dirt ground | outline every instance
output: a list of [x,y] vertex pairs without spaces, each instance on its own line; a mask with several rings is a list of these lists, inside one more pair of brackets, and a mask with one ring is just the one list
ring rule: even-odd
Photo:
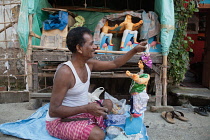
[[[175,124],[171,124],[167,123],[164,119],[161,118],[160,113],[153,113],[149,111],[146,111],[145,114],[144,123],[147,127],[147,132],[150,139],[151,140],[210,140],[210,116],[207,117],[196,114],[192,112],[192,109],[188,108],[184,108],[179,106],[175,106],[177,107],[173,107],[177,110],[182,111],[189,120],[188,122],[184,122],[176,119],[176,120]],[[35,112],[35,110],[29,110],[25,108],[28,104],[27,102],[25,103],[18,103],[0,104],[0,124],[7,122],[12,122],[28,118],[31,114]],[[17,138],[11,136],[7,136],[0,133],[0,140],[19,140],[21,139]]]

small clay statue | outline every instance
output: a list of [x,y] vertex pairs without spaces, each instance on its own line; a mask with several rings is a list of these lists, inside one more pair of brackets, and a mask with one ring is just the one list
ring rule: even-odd
[[108,26],[108,22],[107,20],[102,28],[102,31],[100,35],[100,41],[102,41],[102,39],[104,36],[108,36],[109,38],[109,44],[107,45],[113,46],[112,39],[113,34],[108,32],[111,30],[113,30],[119,26],[117,25],[116,23],[114,27],[112,27]]
[[137,23],[132,23],[132,16],[130,15],[126,15],[126,17],[124,21],[125,22],[123,22],[118,26],[121,26],[121,30],[125,30],[123,31],[123,35],[121,43],[120,48],[124,48],[124,44],[127,36],[129,34],[127,33],[134,34],[134,43],[137,44],[138,44],[137,40],[137,36],[138,32],[137,29],[140,28],[143,23],[143,20],[141,20]]
[[140,72],[136,74],[130,73],[130,71],[126,71],[126,75],[130,77],[133,80],[130,87],[129,93],[131,94],[131,98],[130,103],[131,107],[130,112],[132,117],[137,117],[141,116],[142,113],[146,110],[147,104],[149,97],[146,91],[148,82],[150,80],[150,76],[152,64],[152,60],[150,59],[150,55],[145,53],[142,57],[141,55],[139,62],[138,63],[138,67],[140,68]]

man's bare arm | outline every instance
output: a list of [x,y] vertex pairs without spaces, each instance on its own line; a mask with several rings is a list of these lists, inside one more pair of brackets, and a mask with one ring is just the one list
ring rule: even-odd
[[96,116],[105,115],[106,115],[105,111],[107,111],[107,109],[103,107],[100,107],[97,103],[93,103],[82,106],[74,107],[63,106],[62,103],[63,100],[69,88],[71,88],[74,86],[75,82],[74,76],[73,76],[72,72],[68,66],[62,66],[57,72],[54,81],[53,89],[51,98],[50,105],[49,115],[52,117],[66,118],[67,117],[82,113],[90,113]]
[[146,50],[146,49],[145,45],[148,43],[144,42],[146,43],[142,43],[138,45],[131,50],[126,53],[126,54],[119,57],[112,61],[102,61],[94,60],[92,59],[88,61],[88,63],[92,71],[98,71],[105,70],[114,69],[119,67],[123,65],[134,55],[138,52],[142,52]]

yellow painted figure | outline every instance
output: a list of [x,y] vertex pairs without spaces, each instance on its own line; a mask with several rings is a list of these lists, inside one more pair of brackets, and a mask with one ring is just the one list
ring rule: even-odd
[[138,63],[138,67],[140,68],[140,72],[136,74],[131,73],[130,71],[126,71],[126,75],[130,77],[133,80],[131,84],[129,92],[131,95],[131,108],[130,110],[131,116],[136,117],[142,116],[140,115],[146,110],[147,102],[149,98],[149,97],[146,91],[147,85],[150,79],[150,74],[151,68],[147,65],[147,61],[145,64],[144,61],[146,60],[142,60],[142,58],[141,57]]
[[134,43],[138,44],[137,40],[137,36],[138,32],[137,29],[141,27],[143,23],[143,20],[141,20],[137,23],[132,23],[132,16],[130,15],[126,15],[126,17],[124,21],[125,22],[123,22],[118,26],[122,26],[121,29],[121,30],[125,30],[123,31],[123,35],[120,47],[121,48],[125,47],[124,46],[125,41],[128,34],[128,33],[133,34],[134,34]]

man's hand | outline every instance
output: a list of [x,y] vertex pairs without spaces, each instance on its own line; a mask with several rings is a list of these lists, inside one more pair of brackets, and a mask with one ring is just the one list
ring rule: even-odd
[[87,109],[87,113],[89,113],[93,115],[98,117],[101,116],[105,116],[108,114],[105,112],[108,112],[108,109],[104,107],[102,107],[97,103],[93,102],[95,103],[88,103],[90,104],[86,105]]
[[146,46],[147,45],[147,41],[141,41],[139,44],[139,45]]
[[135,52],[142,52],[146,50],[146,48],[147,42],[143,41],[144,42],[141,42],[136,46],[133,48],[137,51]]

